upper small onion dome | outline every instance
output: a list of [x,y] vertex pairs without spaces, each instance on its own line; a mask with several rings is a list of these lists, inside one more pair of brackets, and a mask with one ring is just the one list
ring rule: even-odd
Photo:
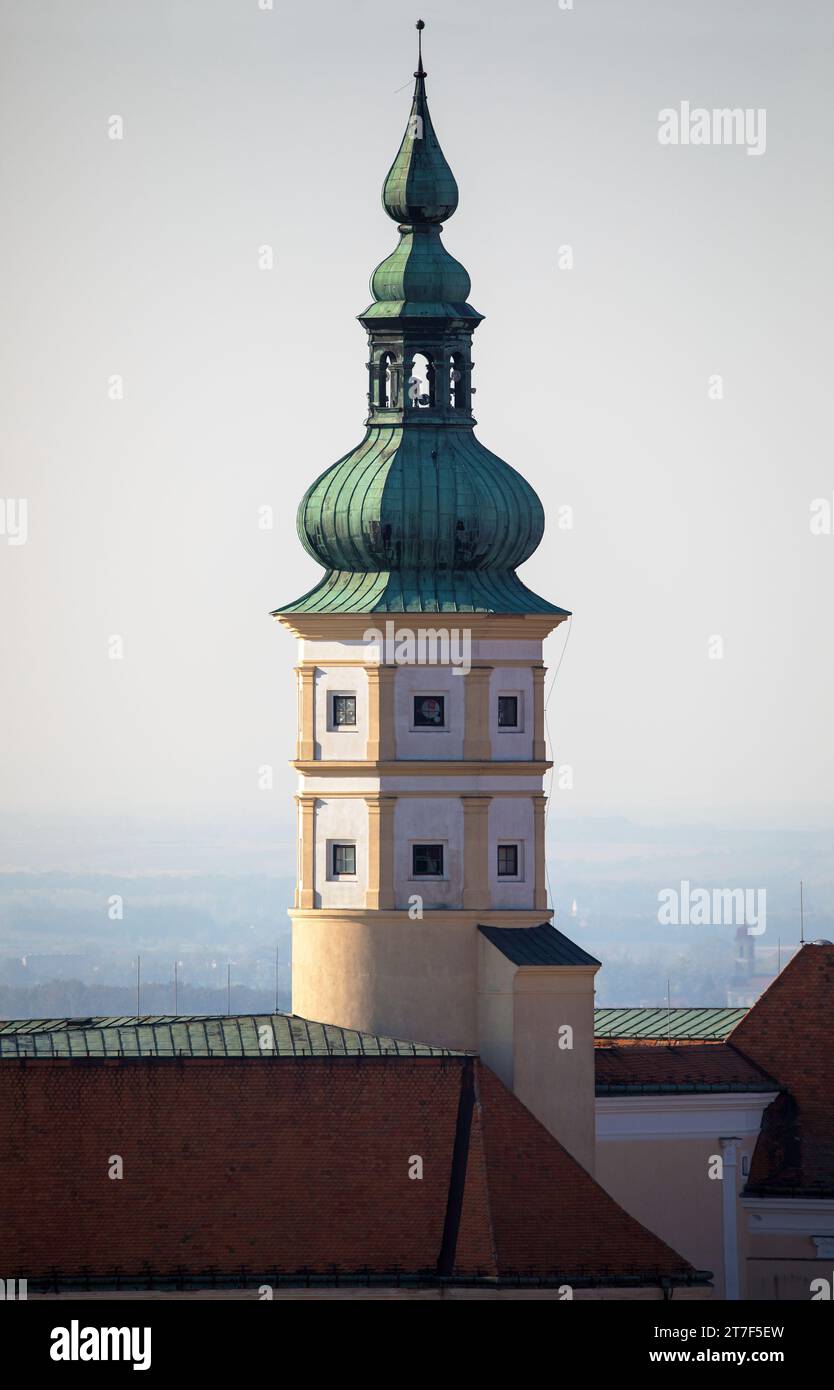
[[410,224],[441,223],[448,219],[458,207],[458,189],[455,179],[442,151],[431,121],[425,93],[425,74],[420,53],[415,79],[415,91],[409,120],[400,148],[383,185],[382,200],[386,212],[395,222]]

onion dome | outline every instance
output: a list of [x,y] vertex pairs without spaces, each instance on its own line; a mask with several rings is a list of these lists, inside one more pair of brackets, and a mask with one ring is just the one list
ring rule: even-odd
[[298,512],[298,532],[304,547],[329,573],[312,592],[282,612],[442,612],[565,613],[526,588],[514,571],[535,551],[544,533],[544,512],[537,495],[522,476],[481,444],[470,430],[454,431],[440,426],[409,431],[401,428],[370,429],[361,444],[318,478],[305,495]]
[[439,227],[402,227],[399,247],[374,270],[370,287],[375,301],[362,316],[362,321],[395,317],[435,317],[454,316],[478,320],[482,317],[466,302],[471,286],[470,278],[464,267],[447,252],[440,239]]
[[439,224],[450,218],[458,206],[458,188],[451,170],[444,156],[431,121],[425,91],[425,73],[420,50],[412,108],[402,143],[383,185],[382,196],[383,206],[390,217],[399,223],[416,224]]

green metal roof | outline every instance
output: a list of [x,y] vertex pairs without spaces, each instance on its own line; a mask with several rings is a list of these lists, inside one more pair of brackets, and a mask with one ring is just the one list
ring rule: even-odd
[[[531,592],[514,571],[534,553],[544,534],[543,505],[528,481],[475,438],[471,402],[471,337],[482,316],[467,302],[470,286],[468,271],[442,246],[440,224],[457,209],[458,189],[433,127],[426,99],[424,70],[420,59],[407,129],[383,187],[383,208],[399,224],[400,244],[375,269],[370,286],[374,302],[359,317],[369,334],[369,412],[364,440],[315,479],[302,500],[297,517],[298,538],[327,573],[308,593],[274,610],[273,616],[297,614],[434,613],[540,614],[566,618],[568,612]],[[380,385],[389,371],[390,396]]]
[[309,1021],[294,1015],[269,1014],[265,1015],[178,1015],[135,1017],[113,1016],[72,1019],[13,1020],[0,1022],[0,1059],[31,1057],[266,1057],[428,1057],[464,1055],[440,1048]]
[[519,966],[600,966],[600,962],[547,922],[538,926],[526,928],[507,928],[479,925],[478,931],[488,940],[511,962]]
[[371,280],[371,290],[375,301],[361,315],[362,321],[392,318],[453,318],[479,321],[482,316],[466,302],[471,288],[470,278],[466,269],[445,250],[437,227],[406,227],[401,230],[399,246],[376,267]]
[[430,117],[425,90],[425,73],[421,54],[415,76],[415,88],[408,123],[398,152],[385,179],[382,194],[383,205],[390,218],[399,223],[416,223],[439,224],[450,218],[458,206],[458,188],[451,170],[443,154]]
[[610,1038],[660,1040],[671,1038],[681,1041],[689,1040],[716,1041],[725,1040],[747,1011],[745,1008],[708,1007],[639,1008],[595,1008],[595,1037]]
[[310,486],[298,510],[298,533],[306,550],[329,571],[312,591],[276,612],[457,612],[548,613],[565,616],[567,612],[530,591],[514,572],[537,548],[544,531],[544,513],[538,497],[523,477],[481,444],[470,430],[450,430],[440,425],[415,430],[370,426],[361,444],[323,474]]

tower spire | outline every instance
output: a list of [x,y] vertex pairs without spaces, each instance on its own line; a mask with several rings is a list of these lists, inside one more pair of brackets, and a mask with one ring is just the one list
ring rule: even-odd
[[474,437],[472,335],[483,317],[468,301],[471,283],[466,269],[442,246],[442,227],[458,206],[458,187],[435,134],[426,98],[422,48],[423,20],[417,20],[418,63],[409,121],[381,191],[384,210],[398,224],[399,244],[374,270],[371,281],[372,302],[358,318],[368,333],[368,409],[365,439],[311,484],[298,511],[298,533],[305,548],[327,571],[318,585],[279,613],[454,612],[541,615],[555,626],[568,613],[528,589],[514,572],[537,548],[545,528],[542,505],[527,481]]

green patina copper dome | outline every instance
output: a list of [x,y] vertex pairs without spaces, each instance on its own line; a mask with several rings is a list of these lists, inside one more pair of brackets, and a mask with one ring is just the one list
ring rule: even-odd
[[[400,244],[374,271],[371,283],[373,302],[360,317],[369,334],[370,414],[362,442],[318,477],[305,494],[298,511],[298,533],[305,548],[327,571],[322,580],[307,594],[276,613],[480,612],[565,615],[565,611],[532,593],[514,572],[535,551],[544,533],[544,510],[526,479],[476,440],[471,412],[471,333],[482,318],[467,302],[471,283],[466,269],[442,247],[440,223],[455,211],[459,191],[430,121],[421,56],[407,129],[382,191],[384,209],[400,224]],[[423,382],[416,376],[418,360],[425,364]]]
[[439,224],[450,218],[458,206],[458,186],[444,156],[432,124],[425,95],[425,73],[420,56],[410,117],[398,152],[386,177],[382,192],[382,203],[389,216],[397,222],[412,224]]
[[387,611],[557,611],[524,587],[513,572],[538,546],[544,531],[544,513],[536,493],[518,473],[479,443],[471,431],[449,431],[441,426],[410,431],[394,428],[369,430],[361,444],[323,474],[308,491],[299,507],[298,530],[306,550],[332,573],[303,603],[308,612],[337,607],[347,579],[350,606],[340,611],[354,611],[353,602],[374,595],[374,604]]

